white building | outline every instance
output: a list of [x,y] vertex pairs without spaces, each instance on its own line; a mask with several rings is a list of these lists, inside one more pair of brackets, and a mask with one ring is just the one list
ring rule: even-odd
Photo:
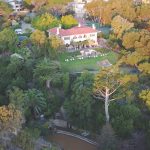
[[74,1],[68,4],[68,8],[69,7],[75,12],[76,16],[77,17],[82,18],[84,15],[86,11],[84,7],[85,7],[85,4],[90,2],[93,0],[74,0]]
[[21,10],[22,8],[22,4],[23,0],[3,0],[8,3],[12,6],[12,9],[17,12]]
[[49,30],[48,31],[49,36],[54,35],[59,37],[63,40],[65,45],[69,45],[73,42],[91,41],[95,44],[93,45],[97,45],[97,33],[100,31],[97,31],[94,24],[93,25],[92,27],[85,26],[81,26],[79,23],[79,25],[70,29],[63,29],[60,27],[53,28]]

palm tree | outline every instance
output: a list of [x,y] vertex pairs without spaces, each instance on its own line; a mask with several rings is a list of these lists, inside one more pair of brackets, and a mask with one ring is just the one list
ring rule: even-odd
[[25,108],[27,112],[30,112],[31,116],[33,113],[34,118],[35,118],[41,114],[42,112],[46,107],[46,99],[44,97],[43,93],[40,91],[36,89],[29,89],[25,94]]
[[38,79],[40,83],[46,83],[46,86],[49,90],[51,81],[57,79],[61,77],[61,68],[59,62],[55,61],[51,61],[47,59],[45,59],[43,60],[37,64],[35,69],[34,72],[34,77],[36,77]]

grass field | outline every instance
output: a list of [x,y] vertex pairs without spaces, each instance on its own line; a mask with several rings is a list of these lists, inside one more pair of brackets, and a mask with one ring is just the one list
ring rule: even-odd
[[61,53],[58,58],[61,64],[63,70],[67,72],[79,72],[84,70],[95,71],[99,70],[100,68],[97,64],[97,62],[107,59],[108,59],[111,64],[114,64],[117,60],[117,54],[113,52],[109,52],[106,56],[99,56],[95,58],[85,58],[82,60],[74,59],[76,60],[66,62],[65,59],[66,59],[77,56],[78,54],[79,56],[79,52],[71,53],[64,52],[66,53]]

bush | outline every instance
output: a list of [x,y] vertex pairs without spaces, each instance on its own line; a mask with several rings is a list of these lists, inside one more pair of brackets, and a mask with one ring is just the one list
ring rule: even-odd
[[146,142],[149,149],[150,149],[150,120],[149,123],[148,127],[146,131]]
[[32,32],[32,30],[28,28],[26,28],[25,31],[27,34],[31,34]]
[[24,22],[29,23],[31,23],[31,18],[29,16],[25,16],[24,18]]
[[135,106],[132,104],[113,104],[115,105],[111,105],[110,110],[112,117],[112,118],[111,122],[113,127],[116,132],[116,134],[117,134],[122,137],[126,137],[130,135],[134,129],[135,122],[136,122],[140,115],[141,114],[139,109]]
[[100,137],[100,141],[99,146],[100,150],[116,150],[117,148],[117,142],[115,134],[113,130],[113,129],[110,124],[106,124],[102,129]]
[[132,132],[134,128],[133,124],[133,120],[131,119],[125,120],[123,116],[120,116],[116,117],[116,118],[112,120],[112,124],[117,134],[122,137],[126,137],[130,135]]
[[21,131],[17,136],[14,140],[13,138],[13,143],[17,146],[23,149],[24,150],[34,150],[33,140],[31,135],[29,131],[25,129],[26,130]]
[[18,24],[12,27],[14,30],[17,29],[21,28],[21,26],[22,25]]
[[99,32],[101,33],[98,33],[97,37],[98,35],[98,39],[99,38],[109,39],[109,34],[104,34],[103,32]]

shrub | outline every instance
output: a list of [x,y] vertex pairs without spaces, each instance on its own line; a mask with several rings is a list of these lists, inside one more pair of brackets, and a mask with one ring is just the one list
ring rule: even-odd
[[103,126],[100,137],[100,141],[99,146],[100,150],[116,150],[117,148],[117,142],[115,134],[113,129],[110,124],[107,124]]
[[24,18],[24,22],[29,23],[31,23],[31,18],[29,16],[25,16]]

